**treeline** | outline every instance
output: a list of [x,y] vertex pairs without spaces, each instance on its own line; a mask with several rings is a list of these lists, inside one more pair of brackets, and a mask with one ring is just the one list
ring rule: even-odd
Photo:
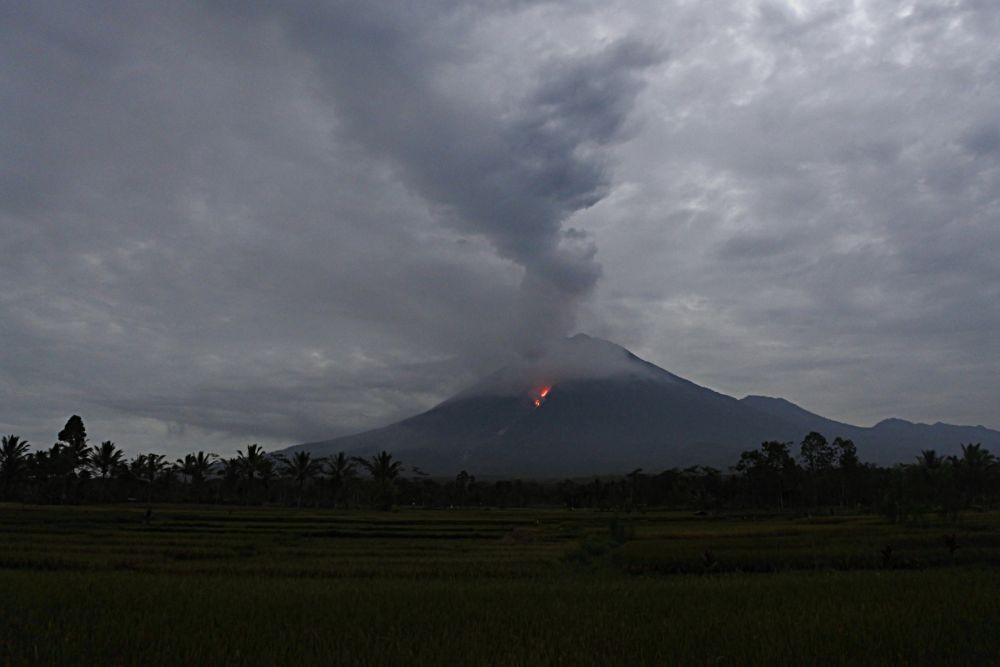
[[965,508],[995,506],[1000,500],[1000,466],[994,456],[978,444],[961,445],[962,456],[941,457],[933,450],[924,450],[915,462],[886,468],[860,462],[854,442],[836,437],[831,443],[819,433],[810,433],[799,443],[771,441],[744,453],[728,471],[701,466],[647,473],[640,468],[624,476],[547,482],[516,480],[482,481],[465,471],[448,480],[436,479],[416,468],[403,475],[403,464],[386,451],[370,458],[348,457],[344,452],[328,458],[314,458],[307,452],[296,452],[290,457],[269,454],[253,443],[228,459],[200,451],[171,462],[159,453],[140,454],[130,459],[110,440],[91,447],[82,418],[74,415],[58,435],[58,442],[47,450],[31,451],[30,444],[11,434],[0,441],[0,496],[1,500],[43,503],[170,502],[291,505],[349,508],[367,507],[388,508],[395,504],[431,507],[470,506],[515,507],[547,505],[627,511],[658,507],[722,510],[842,509],[879,511],[895,522],[934,512],[950,518]]

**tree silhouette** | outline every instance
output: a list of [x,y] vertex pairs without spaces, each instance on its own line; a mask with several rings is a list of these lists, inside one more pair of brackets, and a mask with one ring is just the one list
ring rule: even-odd
[[90,466],[105,480],[122,464],[123,458],[123,452],[111,441],[104,441],[99,446],[93,447],[90,451],[87,459]]
[[247,445],[246,450],[237,452],[237,458],[238,464],[242,473],[246,478],[248,482],[253,483],[260,470],[261,464],[265,457],[265,452],[260,446],[255,443]]
[[934,470],[940,468],[943,463],[943,459],[938,455],[936,451],[932,449],[922,450],[920,455],[917,458],[918,466],[927,470]]
[[261,482],[264,492],[264,500],[268,501],[270,493],[270,482],[274,479],[276,472],[274,459],[268,456],[264,456],[261,460],[258,467],[258,476]]
[[218,458],[218,454],[210,453],[206,454],[204,451],[200,451],[195,454],[188,454],[182,459],[178,459],[175,465],[177,471],[186,476],[190,479],[194,492],[195,499],[200,502],[202,499],[204,483],[213,462]]
[[246,480],[247,484],[247,493],[244,499],[248,499],[253,492],[255,482],[262,470],[266,457],[265,450],[255,443],[247,445],[245,451],[237,451],[237,463],[239,471]]
[[803,440],[800,446],[800,452],[805,468],[811,472],[816,472],[828,469],[832,466],[834,459],[834,451],[826,439],[822,434],[815,432],[810,432]]
[[955,465],[958,473],[959,479],[966,491],[968,504],[986,503],[986,493],[996,468],[996,458],[979,443],[961,444],[962,456],[956,460]]
[[12,494],[26,472],[28,461],[28,453],[29,443],[12,434],[7,436],[3,436],[0,442],[0,479],[2,479],[2,498],[6,499]]
[[355,457],[355,461],[369,473],[374,483],[376,502],[379,509],[387,510],[391,508],[396,491],[396,479],[402,466],[402,462],[394,460],[391,454],[384,450],[369,459]]
[[165,455],[151,453],[145,455],[142,467],[142,477],[147,483],[152,484],[161,479],[170,467],[166,460]]
[[143,484],[146,490],[146,502],[152,504],[154,485],[164,477],[170,467],[166,460],[165,455],[151,453],[138,455],[130,461],[128,465],[129,473]]
[[210,453],[206,454],[204,451],[200,451],[195,454],[188,454],[182,459],[177,459],[177,468],[179,472],[191,478],[192,482],[197,483],[204,482],[214,460],[218,458],[218,454]]
[[324,471],[329,477],[333,505],[336,507],[339,497],[344,494],[347,488],[356,477],[356,469],[354,460],[341,451],[333,457],[327,459]]
[[752,503],[759,494],[767,505],[774,501],[780,509],[784,507],[786,492],[792,487],[798,468],[789,450],[791,444],[778,441],[767,441],[762,444],[760,449],[743,452],[735,468],[736,471],[742,473],[750,486],[751,498]]
[[457,504],[463,506],[467,503],[468,495],[471,487],[475,482],[475,477],[471,475],[465,470],[461,470],[456,477],[455,481],[457,496]]
[[222,468],[221,475],[223,484],[222,495],[227,495],[238,487],[239,481],[242,475],[240,462],[237,457],[227,458],[220,459]]
[[58,434],[58,440],[66,445],[65,449],[62,453],[74,462],[74,469],[88,465],[90,451],[87,444],[87,433],[82,418],[77,415],[72,415],[64,427]]
[[850,504],[852,489],[854,485],[854,481],[858,474],[860,463],[855,445],[851,439],[844,439],[840,437],[835,437],[832,446],[836,456],[836,462],[839,469],[841,505],[846,505]]
[[835,455],[833,449],[824,436],[816,432],[809,432],[802,441],[800,447],[800,455],[808,475],[809,484],[813,506],[818,504],[820,480],[824,473],[832,468]]
[[945,469],[945,460],[933,449],[922,450],[916,460],[915,469],[912,477],[915,481],[916,489],[913,495],[925,503],[932,506],[943,502],[943,488],[945,474],[951,471]]
[[291,459],[284,457],[279,458],[282,473],[296,482],[298,488],[297,499],[298,504],[301,508],[305,482],[319,475],[323,464],[323,459],[312,459],[311,454],[305,451],[299,451],[294,453]]

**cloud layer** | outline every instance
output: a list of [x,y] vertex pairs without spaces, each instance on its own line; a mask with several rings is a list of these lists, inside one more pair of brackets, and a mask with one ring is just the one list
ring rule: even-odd
[[827,415],[866,424],[883,416],[1000,425],[1000,311],[1000,125],[997,120],[1000,14],[994,3],[968,1],[887,6],[883,3],[420,3],[419,8],[372,9],[372,3],[144,3],[7,6],[1,19],[0,236],[6,259],[0,291],[0,429],[48,446],[70,413],[83,415],[94,438],[115,440],[131,451],[231,450],[250,440],[274,446],[346,433],[423,409],[546,338],[577,329],[619,341],[653,362],[723,392],[780,394]]

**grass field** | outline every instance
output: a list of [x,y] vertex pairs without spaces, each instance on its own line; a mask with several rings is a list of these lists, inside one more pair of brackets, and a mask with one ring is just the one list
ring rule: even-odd
[[0,664],[392,664],[684,664],[688,665],[773,664],[1000,664],[1000,514],[964,514],[958,525],[893,526],[873,517],[780,518],[701,517],[686,513],[642,513],[614,518],[607,513],[552,510],[408,510],[372,513],[279,509],[160,506],[144,521],[144,507],[48,507],[0,505]]

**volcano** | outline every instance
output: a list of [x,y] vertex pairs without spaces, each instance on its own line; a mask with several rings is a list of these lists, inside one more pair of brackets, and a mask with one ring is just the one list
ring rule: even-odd
[[363,457],[387,449],[408,466],[416,466],[433,475],[452,475],[463,469],[481,476],[544,477],[623,473],[640,467],[650,471],[694,465],[711,465],[724,470],[736,463],[742,450],[758,447],[763,440],[799,441],[810,431],[853,439],[863,460],[882,463],[912,461],[921,449],[932,448],[945,455],[958,451],[960,442],[979,442],[995,451],[1000,447],[1000,432],[980,427],[916,424],[892,418],[869,428],[829,420],[781,399],[752,395],[740,400],[698,385],[645,361],[612,342],[579,334],[560,343],[538,358],[503,368],[424,413],[381,428],[339,438],[294,446],[285,451],[305,450],[322,457],[342,451]]

